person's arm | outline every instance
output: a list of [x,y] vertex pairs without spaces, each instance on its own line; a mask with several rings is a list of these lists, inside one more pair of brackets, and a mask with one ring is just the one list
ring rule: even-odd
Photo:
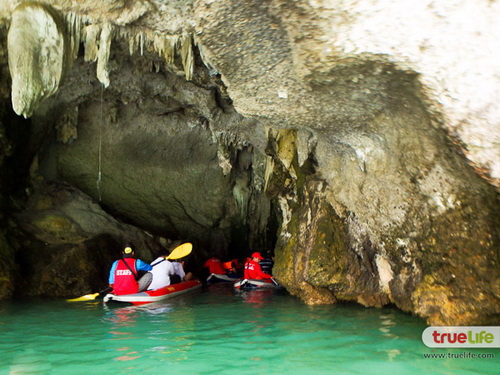
[[152,270],[152,266],[151,265],[146,263],[139,259],[137,259],[136,262],[136,270],[139,271],[150,271]]
[[272,277],[272,276],[262,271],[260,264],[257,263],[256,268],[256,272],[257,270],[258,275],[264,279],[271,279]]
[[167,260],[166,262],[167,264],[165,269],[168,276],[171,276],[176,274],[174,265],[173,264],[173,263]]
[[108,282],[111,287],[114,284],[115,270],[116,272],[117,262],[116,260],[112,265],[109,275],[109,277]]
[[185,272],[183,268],[183,264],[181,262],[177,262],[176,266],[176,270],[177,274],[182,278],[180,279],[184,279],[185,275]]

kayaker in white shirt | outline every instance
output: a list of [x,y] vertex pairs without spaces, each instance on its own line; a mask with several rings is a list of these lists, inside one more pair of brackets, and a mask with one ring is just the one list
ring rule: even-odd
[[165,256],[161,256],[151,263],[152,269],[150,272],[153,276],[152,281],[148,288],[148,290],[160,289],[171,284],[170,276],[176,273],[173,265],[170,261],[165,259]]

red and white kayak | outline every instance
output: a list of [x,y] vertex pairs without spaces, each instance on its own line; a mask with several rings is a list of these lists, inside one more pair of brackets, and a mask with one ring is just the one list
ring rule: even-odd
[[247,289],[266,288],[270,288],[274,289],[283,288],[277,282],[269,280],[269,281],[265,280],[249,279],[240,279],[233,284],[236,289]]
[[218,274],[212,273],[207,279],[206,281],[209,282],[213,283],[220,282],[233,282],[238,279],[237,275],[233,277],[225,274]]
[[117,295],[110,293],[104,296],[103,302],[107,303],[112,301],[117,302],[132,303],[130,304],[138,305],[161,301],[199,288],[203,285],[199,280],[190,280],[173,284],[159,289],[124,295]]

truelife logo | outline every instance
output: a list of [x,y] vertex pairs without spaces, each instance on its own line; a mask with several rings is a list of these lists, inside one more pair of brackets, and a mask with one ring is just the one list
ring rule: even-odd
[[434,348],[500,348],[500,326],[471,326],[467,327],[453,326],[437,326],[435,327],[429,327],[424,330],[422,334],[422,341],[427,347]]

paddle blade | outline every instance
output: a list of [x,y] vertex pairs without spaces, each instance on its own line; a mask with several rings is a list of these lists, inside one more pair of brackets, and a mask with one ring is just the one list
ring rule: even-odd
[[69,299],[65,300],[68,302],[77,302],[84,301],[95,300],[99,294],[100,293],[93,293],[95,294],[90,294],[82,296],[77,298]]
[[193,247],[191,243],[185,243],[175,248],[166,258],[167,259],[179,259],[184,257],[190,254],[192,250],[192,246]]

